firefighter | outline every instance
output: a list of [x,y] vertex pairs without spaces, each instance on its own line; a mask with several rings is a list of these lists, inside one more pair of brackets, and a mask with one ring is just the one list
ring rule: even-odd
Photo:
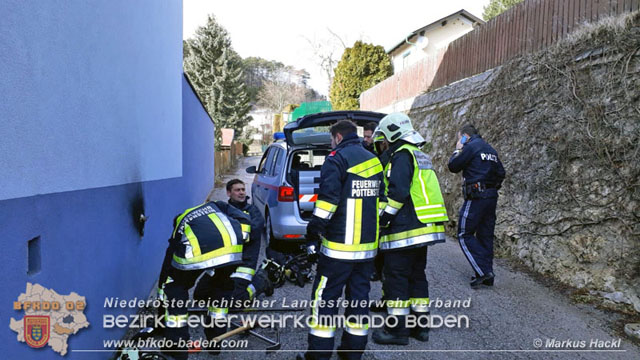
[[[383,168],[384,168],[390,159],[389,158],[388,146],[388,142],[384,141],[384,136],[379,134],[377,137],[373,138],[373,151],[378,157]],[[374,261],[375,269],[370,281],[382,281],[383,265],[384,261],[382,252],[378,252]],[[374,302],[369,309],[374,312],[386,312],[386,307],[380,304],[384,304],[384,292],[381,300]],[[383,210],[386,205],[386,199],[381,198],[379,205],[379,210]]]
[[458,239],[462,250],[475,272],[470,284],[473,289],[483,286],[493,286],[495,276],[493,272],[493,244],[498,192],[505,177],[505,171],[495,149],[482,139],[476,128],[472,125],[464,125],[457,134],[456,148],[448,163],[449,170],[455,173],[462,171],[463,179],[463,193],[464,201],[459,213],[458,232]]
[[[393,113],[386,116],[381,120],[374,137],[383,136],[389,147],[388,151],[390,158],[384,169],[384,180],[386,184],[386,204],[380,218],[381,233],[379,249],[384,255],[384,279],[383,286],[388,315],[397,317],[398,323],[395,327],[387,326],[374,332],[372,337],[376,343],[404,345],[408,344],[409,335],[421,341],[428,341],[429,292],[426,275],[427,245],[445,241],[444,224],[448,219],[441,191],[430,158],[419,149],[425,142],[422,136],[412,128],[410,117],[402,113]],[[410,329],[406,325],[406,317],[412,313],[421,325]]]
[[[243,291],[249,291],[249,286],[256,272],[257,264],[259,255],[262,232],[264,228],[264,219],[258,209],[253,205],[248,202],[249,198],[246,194],[245,185],[243,181],[239,179],[232,179],[226,183],[227,196],[229,197],[228,204],[240,210],[250,218],[250,235],[243,245],[242,262],[230,276],[234,283],[235,292]],[[194,297],[199,298],[205,298],[208,290],[206,285],[209,282],[201,280],[195,290]],[[203,279],[209,275],[205,274]],[[268,292],[267,295],[272,295]]]
[[[165,310],[165,328],[164,333],[167,340],[173,341],[173,349],[177,349],[177,344],[180,339],[189,341],[189,330],[187,326],[188,308],[173,301],[185,301],[189,299],[189,291],[203,272],[207,272],[208,276],[198,283],[206,290],[209,300],[231,299],[242,301],[249,300],[271,287],[269,281],[263,273],[256,274],[248,286],[240,291],[234,290],[235,285],[231,275],[242,261],[243,253],[243,244],[249,236],[251,230],[249,217],[241,211],[232,206],[220,201],[212,201],[186,210],[175,218],[173,232],[164,258],[159,281],[159,297],[167,301],[169,305]],[[226,327],[205,327],[205,334],[209,340],[225,332]],[[212,319],[226,317],[227,309],[209,307],[209,314]],[[172,352],[172,356],[177,359],[187,359],[187,352]]]
[[370,288],[369,280],[373,270],[373,263],[378,247],[378,199],[382,185],[382,167],[377,157],[363,147],[357,135],[355,124],[344,119],[330,127],[333,150],[327,157],[321,169],[319,193],[312,218],[308,224],[306,237],[308,254],[318,254],[318,262],[312,292],[312,303],[310,327],[308,338],[308,352],[298,355],[298,359],[329,359],[333,352],[336,323],[326,318],[338,315],[339,309],[330,303],[341,297],[344,288],[346,298],[352,306],[346,308],[344,313],[346,321],[338,352],[341,358],[360,359],[366,346],[368,334],[368,296]]

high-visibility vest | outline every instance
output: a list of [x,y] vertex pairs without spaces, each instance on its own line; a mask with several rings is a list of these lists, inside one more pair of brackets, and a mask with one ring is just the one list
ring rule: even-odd
[[[422,225],[409,230],[398,232],[390,232],[382,236],[380,240],[380,249],[387,250],[417,245],[426,243],[441,242],[445,240],[444,227],[442,223],[448,221],[444,200],[440,188],[438,180],[429,157],[412,144],[404,144],[393,152],[408,151],[413,159],[414,168],[410,191],[410,195],[414,210],[417,218]],[[405,204],[387,196],[386,207],[396,212],[405,205]],[[391,160],[386,166],[384,179],[387,192],[389,187],[388,180],[392,170]]]
[[[222,212],[215,202],[209,202],[184,211],[177,219],[172,238],[174,249],[172,264],[175,268],[183,270],[191,270],[220,267],[240,263],[242,259],[243,240],[250,232],[249,218],[239,210],[229,206],[226,210],[238,212],[233,218]],[[243,224],[237,220],[246,218]]]

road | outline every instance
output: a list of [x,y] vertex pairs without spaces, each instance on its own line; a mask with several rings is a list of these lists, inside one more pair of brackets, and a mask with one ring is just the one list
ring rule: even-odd
[[[513,268],[506,259],[495,259],[496,284],[493,288],[473,290],[468,285],[472,271],[455,240],[450,238],[446,243],[429,247],[427,271],[432,302],[431,314],[444,317],[450,315],[460,318],[469,317],[468,327],[458,328],[440,327],[431,331],[429,343],[422,343],[412,338],[408,346],[380,346],[370,341],[364,359],[512,359],[640,359],[640,349],[626,338],[614,333],[612,324],[619,318],[618,314],[595,309],[593,305],[573,304],[565,294],[546,286],[532,276]],[[297,352],[306,348],[307,330],[303,328],[295,328],[291,325],[280,329],[282,348],[277,354],[264,355],[265,344],[249,336],[249,345],[244,352],[226,351],[220,354],[219,359],[294,359]],[[290,304],[295,300],[310,299],[312,286],[308,284],[302,289],[287,282],[283,287],[277,289],[272,298],[280,305],[284,301]],[[260,157],[248,157],[241,160],[236,170],[225,177],[225,181],[237,177],[246,182],[248,191],[254,176],[245,173],[244,168],[258,163]],[[591,346],[592,341],[618,341],[612,350]],[[444,307],[446,300],[465,300],[470,303],[469,307]],[[381,295],[381,284],[377,282],[372,284],[371,299],[378,299]],[[213,199],[226,199],[226,191],[221,187],[212,190]],[[274,330],[260,328],[258,332],[272,337]],[[190,355],[190,359],[206,359],[204,353]],[[549,347],[554,338],[558,343],[564,342],[560,348]],[[336,336],[336,347],[341,335],[339,330]],[[566,341],[571,343],[573,348],[567,346]],[[444,303],[437,307],[439,299]],[[196,332],[192,336],[202,336]]]

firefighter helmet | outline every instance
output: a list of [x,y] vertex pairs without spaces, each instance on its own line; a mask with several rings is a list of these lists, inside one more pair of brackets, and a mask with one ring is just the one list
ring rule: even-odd
[[383,134],[389,143],[394,143],[399,140],[403,140],[409,143],[419,146],[424,144],[425,140],[413,127],[410,119],[406,114],[397,112],[386,115],[383,119],[381,119],[373,135],[374,139]]

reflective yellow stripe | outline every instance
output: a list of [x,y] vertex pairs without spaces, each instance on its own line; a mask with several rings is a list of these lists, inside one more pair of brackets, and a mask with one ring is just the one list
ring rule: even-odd
[[221,220],[217,214],[213,213],[208,215],[208,216],[212,221],[213,222],[220,233],[222,237],[224,246],[225,248],[228,247],[232,246],[231,243],[230,236],[227,228],[226,228]]
[[346,326],[356,329],[369,329],[369,324],[358,324],[353,322],[347,321],[346,322]]
[[341,251],[365,251],[377,249],[378,245],[377,241],[371,243],[357,244],[346,244],[335,242],[330,241],[323,238],[322,245],[330,249]]
[[377,174],[382,171],[382,167],[377,156],[366,161],[356,165],[348,169],[347,172],[355,174],[361,177],[367,178]]
[[379,242],[386,242],[400,240],[415,237],[426,234],[435,233],[443,233],[445,230],[443,225],[430,225],[432,226],[427,226],[407,231],[382,236]]
[[211,307],[212,306],[208,307],[208,315],[214,318],[226,318],[228,313],[228,308],[223,308]]
[[178,226],[184,217],[185,216],[191,211],[203,205],[204,204],[200,204],[200,205],[190,208],[186,210],[177,218],[175,223],[174,226],[175,226],[172,237],[175,237],[178,227]]
[[[376,219],[376,235],[375,239],[379,239],[379,227],[380,229],[379,219]],[[378,209],[379,207],[379,200],[380,199],[376,198],[377,206]]]
[[400,209],[403,207],[404,203],[393,200],[395,199],[387,198],[388,202],[388,205],[394,208],[399,210]]
[[242,224],[241,222],[241,229],[244,233],[245,232],[249,233],[251,230],[251,226],[248,224]]
[[321,276],[320,280],[316,289],[314,293],[314,301],[315,299],[314,305],[316,305],[312,307],[312,314],[311,325],[316,324],[318,319],[319,305],[323,290],[326,287],[327,277],[323,276]]
[[367,336],[369,327],[368,324],[363,324],[363,325],[347,321],[346,322],[346,326],[345,331],[352,335],[359,336]]
[[249,298],[252,299],[255,293],[255,288],[251,283],[246,289],[249,294]]
[[163,289],[162,288],[158,288],[157,291],[157,297],[158,299],[163,301],[167,299],[167,298]]
[[201,255],[201,251],[197,237],[196,237],[191,228],[188,224],[187,225],[186,223],[184,232],[192,248],[193,257],[194,256],[199,256]]
[[206,253],[202,255],[187,259],[181,258],[174,254],[173,256],[173,260],[180,264],[189,264],[201,262],[220,256],[233,253],[242,253],[243,245],[236,245],[222,248]]
[[359,176],[364,178],[368,178],[372,176],[376,175],[382,172],[383,170],[382,165],[380,164],[378,164],[373,167],[366,170],[357,174]]
[[379,201],[378,205],[378,209],[381,210],[382,210],[387,206],[387,202],[385,201]]
[[410,298],[411,305],[428,305],[430,301],[431,300],[427,297],[428,298]]
[[211,306],[209,308],[208,306],[208,311],[212,313],[227,314],[228,312],[228,308],[219,308]]
[[318,325],[312,323],[311,325],[310,323],[310,334],[319,337],[326,338],[330,338],[334,337],[335,333],[335,327],[330,327]]
[[238,267],[237,269],[236,267],[236,272],[247,273],[245,274],[255,275],[255,270],[251,268],[245,267]]
[[317,200],[314,206],[321,209],[332,213],[336,211],[337,207],[337,205],[332,204],[328,202],[321,200]]
[[388,307],[399,308],[408,308],[410,305],[410,300],[387,300],[386,303]]
[[362,205],[363,199],[359,198],[360,199],[355,199],[354,218],[353,241],[353,245],[357,245],[360,244],[361,239],[362,217]]
[[387,313],[390,315],[395,315],[399,316],[404,315],[408,315],[410,314],[410,310],[409,307],[397,308],[391,307],[387,307]]

